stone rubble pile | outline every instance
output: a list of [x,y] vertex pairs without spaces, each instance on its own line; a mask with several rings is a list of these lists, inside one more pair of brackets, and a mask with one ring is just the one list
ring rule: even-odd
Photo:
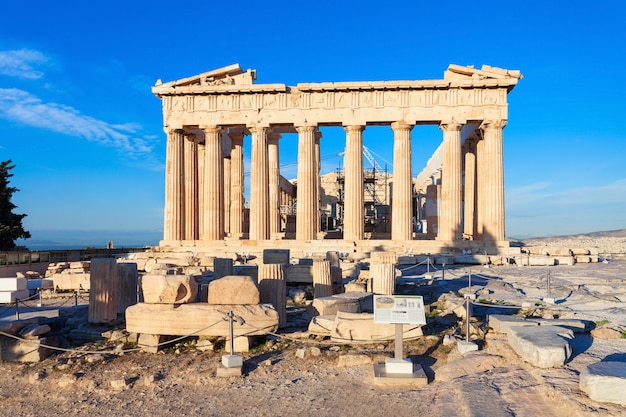
[[75,262],[68,262],[50,263],[44,277],[53,279],[55,291],[90,291],[90,269],[91,265],[90,261],[77,261]]

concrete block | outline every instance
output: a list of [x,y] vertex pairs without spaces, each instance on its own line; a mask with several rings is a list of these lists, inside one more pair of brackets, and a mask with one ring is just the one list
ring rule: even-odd
[[22,289],[24,290],[4,291],[0,291],[0,303],[13,303],[17,300],[25,299],[29,297],[30,294],[28,289]]
[[27,279],[23,277],[22,278],[14,277],[7,278],[0,278],[0,291],[12,291],[27,290]]
[[457,344],[457,350],[463,355],[467,354],[466,353],[478,351],[478,346],[476,343],[465,341],[458,341]]

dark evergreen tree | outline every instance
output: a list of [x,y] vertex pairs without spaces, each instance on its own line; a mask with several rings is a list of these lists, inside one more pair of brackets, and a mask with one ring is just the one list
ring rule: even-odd
[[0,250],[4,251],[15,249],[15,240],[19,238],[27,239],[31,237],[30,233],[23,228],[22,220],[27,214],[14,214],[13,210],[17,207],[10,201],[14,192],[19,191],[17,188],[9,186],[9,178],[13,176],[9,171],[16,166],[11,164],[11,159],[0,163]]

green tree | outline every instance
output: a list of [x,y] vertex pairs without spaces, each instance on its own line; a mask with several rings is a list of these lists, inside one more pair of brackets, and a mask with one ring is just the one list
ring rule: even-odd
[[9,186],[9,178],[13,176],[9,171],[16,166],[11,164],[11,159],[0,163],[0,250],[10,250],[15,248],[15,240],[19,238],[27,239],[31,237],[30,233],[23,228],[22,220],[27,214],[14,214],[13,210],[17,207],[10,201],[14,192],[19,191],[17,188]]

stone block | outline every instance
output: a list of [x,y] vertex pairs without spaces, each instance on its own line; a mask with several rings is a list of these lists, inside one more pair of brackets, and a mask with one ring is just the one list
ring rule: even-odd
[[0,360],[22,362],[38,362],[50,356],[53,352],[52,350],[42,345],[56,345],[56,341],[55,338],[48,338],[44,337],[40,338],[36,337],[24,340],[22,339],[15,339],[0,335]]
[[335,318],[335,314],[331,315],[321,315],[313,317],[309,323],[308,332],[312,334],[326,336],[330,336],[334,324]]
[[29,290],[46,289],[53,289],[54,287],[53,280],[48,278],[40,279],[41,278],[37,278],[33,279],[28,279],[27,282],[27,287]]
[[290,263],[290,249],[263,249],[263,264],[281,264],[285,265]]
[[75,273],[73,274],[53,274],[51,278],[54,284],[54,288],[60,291],[71,291],[75,290],[88,291],[90,290],[90,273]]
[[179,304],[193,302],[196,298],[198,291],[198,286],[194,278],[188,275],[143,275],[141,282],[144,302],[152,304]]
[[347,293],[335,294],[328,297],[321,297],[314,299],[308,310],[310,318],[320,315],[334,315],[339,311],[351,313],[359,313],[367,311],[372,311],[373,299],[373,294],[360,292],[351,292]]
[[488,319],[489,325],[495,332],[500,333],[507,334],[511,326],[537,326],[540,324],[536,321],[528,320],[520,316],[505,315],[495,314],[491,314]]
[[278,330],[278,313],[270,304],[244,305],[213,305],[201,303],[181,304],[152,304],[140,303],[130,307],[126,311],[126,330],[130,332],[163,335],[182,336],[186,335],[207,336],[229,336],[229,321],[225,320],[231,310],[235,316],[243,317],[244,324],[235,321],[233,329],[235,336],[245,336],[264,335]]
[[285,270],[285,278],[287,283],[302,284],[313,284],[313,276],[312,265],[289,265]]
[[252,305],[260,303],[260,293],[257,285],[254,279],[249,276],[242,276],[230,275],[210,282],[208,290],[208,304],[215,305]]
[[469,341],[465,341],[461,340],[457,342],[457,350],[463,355],[468,354],[466,353],[478,351],[478,346],[476,343]]
[[[331,340],[335,342],[341,342],[345,343],[356,342],[368,342],[386,340],[391,340],[395,338],[395,324],[374,323],[374,314],[366,313],[345,313],[340,311],[336,314],[331,333]],[[403,338],[419,337],[423,335],[422,330],[420,325],[403,325]]]
[[252,277],[255,282],[258,282],[258,267],[255,265],[234,265],[233,268],[233,275],[243,276],[247,276]]
[[0,278],[0,291],[12,291],[27,290],[27,279],[23,277],[22,278],[12,277],[7,278]]
[[141,333],[138,339],[138,345],[140,349],[144,352],[151,353],[157,353],[161,346],[160,344],[165,341],[165,337],[161,335],[157,334]]
[[557,326],[536,326],[531,327],[521,326],[511,326],[507,334],[507,339],[510,345],[513,349],[522,359],[536,367],[543,368],[562,367],[572,355],[572,349],[570,342],[574,337],[573,331]]
[[593,400],[600,402],[616,403],[626,407],[626,362],[608,361],[591,364],[581,371],[579,382],[580,389],[584,392]]

